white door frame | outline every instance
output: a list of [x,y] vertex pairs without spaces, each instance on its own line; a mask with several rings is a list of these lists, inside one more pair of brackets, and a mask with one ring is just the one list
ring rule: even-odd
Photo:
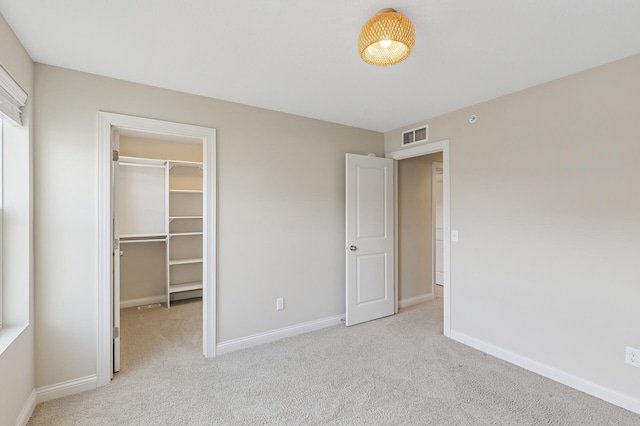
[[[451,298],[450,261],[451,246],[450,213],[450,162],[449,141],[448,139],[387,153],[385,157],[400,160],[439,152],[443,152],[443,230],[444,236],[443,240],[444,246],[444,327],[443,331],[445,336],[450,337],[451,331],[451,310],[452,302]],[[395,240],[396,248],[395,252],[396,272],[395,278],[396,294],[396,311],[397,313],[398,283],[398,270],[397,266],[398,260],[398,216],[397,212],[398,208],[397,185],[397,162],[394,168],[395,171],[394,182],[396,186],[394,205],[395,203]]]
[[128,130],[182,137],[189,137],[202,140],[203,150],[203,205],[204,209],[203,230],[203,351],[204,357],[215,357],[216,350],[216,218],[216,129],[198,126],[130,116],[99,111],[97,115],[97,174],[97,223],[98,227],[97,244],[98,255],[96,271],[97,295],[97,359],[96,370],[98,387],[110,384],[113,368],[111,317],[112,248],[111,229],[111,164],[112,160],[111,143],[111,129]]

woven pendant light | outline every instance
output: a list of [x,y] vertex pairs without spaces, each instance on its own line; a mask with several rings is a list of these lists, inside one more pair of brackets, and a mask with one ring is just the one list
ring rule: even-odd
[[395,64],[405,59],[410,55],[415,43],[415,33],[414,28],[410,20],[405,16],[397,12],[393,9],[388,8],[380,11],[364,25],[360,33],[358,44],[360,55],[364,61],[372,65],[383,66]]

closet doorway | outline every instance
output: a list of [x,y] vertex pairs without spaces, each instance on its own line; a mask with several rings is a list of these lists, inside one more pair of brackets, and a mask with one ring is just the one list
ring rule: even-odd
[[163,309],[169,309],[173,300],[202,296],[202,322],[203,354],[207,357],[215,356],[215,266],[216,192],[215,129],[108,113],[98,112],[99,182],[99,214],[98,321],[97,386],[107,385],[120,366],[120,307],[126,307],[161,303]]
[[114,236],[117,248],[114,255],[114,328],[121,331],[116,334],[114,345],[114,372],[120,371],[121,336],[126,332],[121,326],[120,319],[121,309],[129,308],[148,309],[161,307],[170,308],[172,302],[202,297],[203,277],[203,176],[202,140],[116,129],[113,136],[114,152],[118,153],[113,169],[113,218]]

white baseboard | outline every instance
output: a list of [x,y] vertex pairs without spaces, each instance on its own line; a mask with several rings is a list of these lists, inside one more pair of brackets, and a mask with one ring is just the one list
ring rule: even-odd
[[189,291],[172,293],[171,296],[171,301],[176,301],[194,298],[203,296],[203,291],[201,290],[192,290],[194,291]]
[[[155,296],[135,299],[124,300],[120,302],[120,309],[135,307],[145,305],[161,303],[166,303],[166,295],[161,295]],[[194,290],[192,291],[183,292],[177,293],[173,293],[170,300],[175,301],[193,298],[198,297],[202,297],[202,290]]]
[[219,343],[216,347],[216,355],[219,355],[282,339],[306,333],[328,327],[341,324],[345,314],[335,316],[308,322],[248,336]]
[[31,416],[36,405],[36,401],[37,393],[36,389],[33,390],[25,403],[22,408],[16,421],[16,426],[26,426]]
[[97,388],[97,374],[88,376],[52,385],[42,387],[37,389],[37,395],[36,402],[39,403],[55,399],[90,390],[93,390]]
[[398,306],[400,309],[404,308],[429,301],[434,300],[434,294],[432,293],[417,296],[409,298],[403,299],[398,302]]
[[459,342],[518,366],[560,383],[636,413],[640,414],[640,401],[629,396],[607,388],[579,377],[539,362],[501,348],[459,332],[451,330],[451,338]]
[[120,302],[120,307],[121,309],[140,306],[144,305],[160,303],[166,303],[166,295],[160,295],[158,296],[154,296],[142,298],[134,299],[124,300]]

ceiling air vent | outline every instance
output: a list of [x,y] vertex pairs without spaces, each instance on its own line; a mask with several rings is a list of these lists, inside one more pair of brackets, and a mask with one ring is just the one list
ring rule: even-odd
[[425,142],[428,141],[428,125],[426,125],[421,127],[409,130],[402,133],[402,146]]

